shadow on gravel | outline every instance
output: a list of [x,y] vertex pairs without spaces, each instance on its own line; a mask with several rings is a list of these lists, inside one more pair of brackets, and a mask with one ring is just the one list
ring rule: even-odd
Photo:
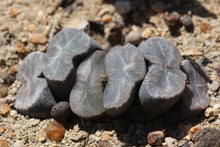
[[[92,134],[96,134],[96,130],[101,132],[101,134],[100,138],[102,138],[103,132],[106,131],[110,131],[109,135],[110,135],[111,138],[115,132],[117,134],[117,138],[127,146],[144,146],[148,144],[147,140],[147,136],[149,132],[156,131],[164,131],[165,135],[165,137],[170,137],[174,138],[178,140],[182,139],[187,135],[190,128],[200,123],[206,118],[200,115],[192,119],[184,121],[177,123],[163,123],[159,121],[142,122],[138,121],[134,121],[128,118],[122,116],[117,118],[104,118],[97,120],[82,120],[78,118],[71,117],[68,121],[66,125],[65,125],[67,129],[70,129],[74,127],[77,123],[81,130],[82,130],[86,131],[89,135]],[[110,146],[113,144],[107,139],[101,139],[98,143],[98,147],[105,146]],[[86,138],[86,143],[88,143],[89,139],[89,137]]]

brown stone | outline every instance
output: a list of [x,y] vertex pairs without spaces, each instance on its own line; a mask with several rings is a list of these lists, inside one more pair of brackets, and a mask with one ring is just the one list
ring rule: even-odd
[[0,139],[0,147],[8,147],[8,142],[4,139]]
[[32,43],[37,44],[42,44],[42,45],[46,43],[47,42],[47,38],[46,37],[39,33],[35,33],[30,37],[29,41]]
[[201,31],[205,33],[206,33],[210,32],[211,28],[209,24],[207,23],[201,22],[200,25]]
[[150,145],[157,145],[155,146],[160,145],[164,142],[164,138],[165,136],[163,131],[153,131],[155,132],[150,132],[147,137],[147,140]]
[[4,115],[8,113],[10,110],[10,109],[9,105],[5,103],[1,103],[0,106],[0,115]]
[[9,9],[10,14],[13,16],[17,16],[20,12],[21,11],[17,8],[13,8]]
[[16,45],[16,51],[19,53],[25,53],[26,52],[26,48],[23,44],[19,43]]
[[101,140],[103,140],[108,141],[110,138],[110,134],[107,132],[105,132],[103,136],[102,135]]
[[194,134],[199,131],[201,130],[201,125],[199,124],[193,127],[189,130],[189,135],[192,140],[193,140]]
[[0,135],[4,133],[5,130],[4,127],[0,126]]
[[104,23],[107,23],[111,21],[112,20],[112,16],[110,15],[104,15],[102,19]]
[[64,128],[63,124],[60,123],[56,121],[54,121],[50,122],[47,126],[46,131],[47,138],[52,141],[61,141],[64,136],[65,132],[65,128]]
[[0,97],[3,97],[7,95],[8,91],[8,87],[5,85],[0,84]]

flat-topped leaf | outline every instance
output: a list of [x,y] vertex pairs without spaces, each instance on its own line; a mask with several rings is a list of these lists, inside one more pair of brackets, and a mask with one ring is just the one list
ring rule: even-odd
[[208,87],[207,86],[207,77],[204,73],[204,72],[196,62],[192,60],[183,60],[182,64],[183,70],[187,75],[188,82],[182,96],[181,97],[177,104],[172,108],[168,114],[163,117],[165,119],[169,121],[179,121],[196,115],[202,112],[205,108],[209,106],[210,100],[210,99],[207,94]]
[[104,88],[103,81],[101,81],[105,75],[104,61],[105,53],[104,51],[95,51],[91,56],[80,64],[77,70],[77,75],[76,82],[70,94],[70,105],[73,112],[78,116],[82,118],[94,118],[102,115],[105,111],[103,104],[103,94]]
[[16,94],[15,108],[21,113],[29,115],[30,117],[45,118],[49,117],[50,115],[50,111],[53,105],[56,103],[49,88],[45,79],[39,77],[42,73],[42,62],[41,62],[44,55],[43,53],[37,51],[37,52],[30,53],[23,61],[23,62],[18,72],[17,77],[18,79],[22,81],[23,85],[22,86],[19,90],[17,96]]
[[51,41],[47,50],[45,59],[44,60],[44,64],[43,73],[52,91],[56,96],[59,100],[68,100],[69,94],[72,87],[74,83],[76,69],[79,63],[83,61],[84,58],[94,51],[98,49],[100,49],[100,47],[93,39],[83,32],[78,30],[67,28],[61,31],[54,36]]
[[105,61],[105,65],[106,73],[108,78],[108,82],[105,88],[104,93],[103,102],[108,114],[112,116],[116,116],[121,114],[122,113],[127,110],[134,98],[138,83],[143,80],[146,73],[146,67],[145,62],[143,57],[139,51],[136,47],[130,44],[128,44],[121,47],[111,50],[106,56]]
[[156,117],[168,110],[172,106],[176,103],[181,95],[185,88],[186,79],[186,75],[180,70],[180,66],[182,59],[181,55],[179,51],[174,44],[167,40],[163,38],[157,37],[152,37],[138,47],[138,48],[143,55],[146,60],[151,64],[148,68],[148,71],[142,84],[139,93],[139,98],[145,114],[148,120]]

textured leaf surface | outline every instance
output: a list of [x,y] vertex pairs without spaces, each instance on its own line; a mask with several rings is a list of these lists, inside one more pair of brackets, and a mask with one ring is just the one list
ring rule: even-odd
[[162,113],[166,111],[177,102],[180,96],[185,88],[186,75],[180,70],[180,66],[182,59],[181,55],[178,49],[169,41],[163,38],[158,37],[154,37],[149,39],[138,47],[140,51],[144,57],[150,64],[148,71],[142,84],[139,93],[140,102],[143,107],[145,115],[146,115],[147,119],[152,119],[156,117]]
[[205,74],[204,76],[204,72],[196,62],[192,60],[183,60],[182,65],[183,67],[183,71],[187,74],[187,78],[189,82],[187,84],[183,94],[181,98],[174,108],[170,109],[172,110],[164,117],[168,120],[175,121],[179,121],[183,119],[189,118],[201,112],[207,107],[209,106],[210,100],[210,99],[207,94],[208,87],[207,86],[207,78]]
[[45,56],[44,62],[45,66],[43,70],[43,73],[46,78],[48,83],[52,90],[59,99],[60,100],[68,100],[69,94],[72,87],[74,83],[76,69],[79,63],[83,61],[84,58],[94,51],[101,48],[100,47],[92,38],[91,39],[88,35],[81,31],[73,29],[67,28],[61,31],[54,36],[51,41],[46,53],[46,58]]
[[72,90],[71,89],[70,100],[70,105],[73,112],[78,116],[84,118],[92,118],[97,117],[102,115],[105,111],[103,104],[103,90],[104,88],[102,84],[101,78],[105,75],[104,60],[105,55],[104,51],[95,51],[90,57],[80,64],[77,70],[77,75],[76,82]]
[[138,82],[142,81],[143,80],[146,73],[146,68],[144,58],[136,47],[130,44],[128,44],[121,47],[113,49],[106,56],[105,61],[105,65],[106,73],[108,78],[108,82],[105,89],[104,94],[103,100],[104,106],[106,109],[109,115],[114,116],[116,116],[126,111],[129,106],[134,98],[137,87]]
[[20,112],[24,114],[26,114],[32,117],[45,118],[50,116],[50,111],[52,106],[56,103],[53,97],[45,79],[39,77],[42,73],[42,66],[41,62],[44,54],[40,52],[35,52],[31,53],[24,59],[22,64],[18,72],[17,77],[17,78],[23,82],[22,86],[19,90],[17,95],[16,96],[15,108]]

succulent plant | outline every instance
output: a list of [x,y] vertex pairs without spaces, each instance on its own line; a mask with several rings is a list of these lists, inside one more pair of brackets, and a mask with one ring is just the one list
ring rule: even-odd
[[209,106],[210,100],[210,99],[207,94],[208,87],[207,86],[207,77],[204,72],[201,68],[195,61],[191,60],[183,60],[182,64],[183,70],[187,75],[187,84],[184,93],[176,105],[170,110],[168,114],[163,117],[164,120],[169,121],[179,121],[196,115],[203,111],[205,108]]
[[21,88],[19,90],[17,95],[16,96],[15,108],[20,112],[24,114],[26,114],[32,117],[43,118],[51,117],[50,116],[50,111],[52,106],[56,103],[45,79],[41,77],[42,73],[42,59],[44,55],[44,54],[38,51],[36,52],[30,53],[23,61],[23,62],[18,72],[17,77],[23,84]]
[[108,82],[105,88],[104,93],[103,100],[104,106],[107,111],[108,114],[112,116],[116,116],[122,113],[127,110],[127,109],[131,104],[138,89],[137,88],[139,82],[143,80],[146,73],[146,67],[144,59],[139,50],[134,46],[130,44],[128,44],[121,47],[112,50],[106,55],[105,60],[105,64],[106,74],[108,78]]
[[43,73],[52,91],[55,95],[55,99],[56,98],[61,101],[62,100],[68,100],[69,98],[69,94],[71,90],[74,83],[75,77],[76,69],[79,63],[86,57],[94,51],[100,49],[101,47],[90,37],[85,33],[76,29],[66,28],[61,31],[55,35],[52,39],[48,48],[45,56],[44,61]]
[[186,79],[186,75],[180,70],[180,67],[182,60],[181,54],[174,44],[167,40],[163,38],[159,37],[152,37],[146,41],[138,47],[140,51],[143,55],[145,59],[149,62],[150,66],[148,67],[148,71],[142,84],[139,92],[139,96],[140,102],[142,106],[147,119],[152,119],[167,111],[170,108],[177,102],[183,92],[185,88]]
[[[188,60],[183,61],[179,51],[174,44],[164,38],[158,37],[150,38],[138,47],[129,44],[114,47],[106,54],[94,40],[81,31],[67,28],[56,34],[51,41],[46,54],[39,52],[30,53],[24,60],[18,73],[17,78],[24,83],[16,97],[15,108],[22,113],[32,117],[45,118],[51,116],[58,121],[63,122],[69,115],[71,110],[78,116],[85,119],[92,119],[107,114],[112,117],[124,114],[139,120],[145,118],[145,120],[151,120],[156,118],[163,114],[162,118],[172,118],[181,119],[191,117],[199,113],[209,105],[210,100],[206,93],[207,89],[207,78],[202,69],[194,61]],[[60,102],[56,104],[55,99]],[[185,83],[187,79],[190,83]],[[180,69],[182,63],[182,71]]]
[[103,51],[95,51],[91,56],[80,64],[77,70],[77,75],[76,82],[70,94],[70,105],[73,112],[78,116],[84,118],[94,118],[102,115],[105,111],[105,109],[103,105],[103,93],[104,87],[103,83],[105,79],[105,73],[104,62],[105,52]]

